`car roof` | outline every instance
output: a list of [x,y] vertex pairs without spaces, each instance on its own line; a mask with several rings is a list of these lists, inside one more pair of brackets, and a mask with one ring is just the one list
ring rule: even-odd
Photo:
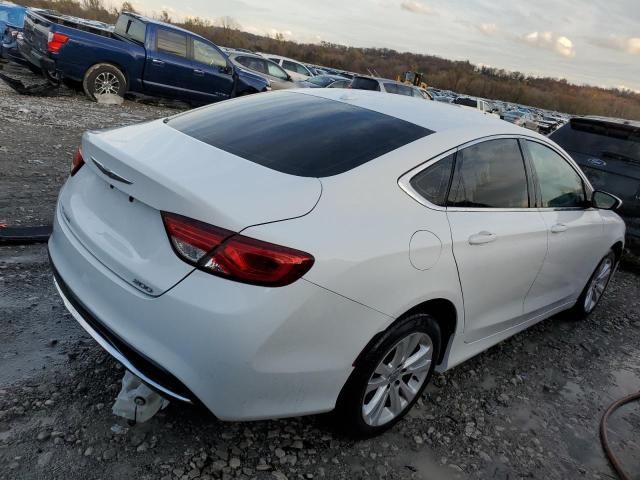
[[499,134],[525,135],[547,139],[534,132],[504,121],[496,117],[487,115],[479,111],[452,104],[437,102],[421,102],[411,97],[372,91],[352,89],[347,91],[332,89],[304,89],[287,91],[322,97],[368,109],[410,122],[438,133],[447,131],[474,130]]

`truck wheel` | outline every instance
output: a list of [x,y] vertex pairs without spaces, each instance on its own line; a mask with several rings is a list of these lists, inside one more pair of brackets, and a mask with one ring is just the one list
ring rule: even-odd
[[95,101],[97,95],[109,94],[116,95],[123,97],[127,90],[127,80],[123,73],[116,67],[110,64],[104,63],[100,63],[89,68],[85,74],[83,80],[83,89],[86,95],[91,99]]

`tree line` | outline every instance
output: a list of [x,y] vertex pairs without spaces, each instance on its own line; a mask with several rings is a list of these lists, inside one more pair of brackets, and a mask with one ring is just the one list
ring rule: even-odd
[[[206,18],[192,17],[179,22],[173,20],[166,10],[154,16],[160,20],[175,24],[211,40],[218,45],[283,55],[308,63],[360,73],[368,73],[387,78],[393,78],[407,70],[422,72],[428,85],[464,94],[506,101],[579,115],[601,115],[640,120],[640,94],[633,91],[572,84],[564,79],[530,76],[519,72],[474,65],[468,61],[454,61],[432,55],[417,54],[384,48],[357,48],[326,42],[315,44],[305,44],[287,40],[282,35],[262,36],[241,31],[239,24],[233,18],[223,17],[214,22]],[[120,8],[105,6],[103,0],[25,0],[21,2],[29,6],[54,9],[62,13],[112,23],[121,11],[135,11],[130,2],[124,2]]]

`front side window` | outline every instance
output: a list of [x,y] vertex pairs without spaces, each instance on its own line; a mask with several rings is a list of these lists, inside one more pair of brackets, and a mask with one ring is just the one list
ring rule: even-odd
[[193,52],[195,61],[210,66],[227,67],[227,62],[223,55],[210,45],[204,42],[194,39],[193,44],[194,49]]
[[585,203],[585,194],[582,179],[564,158],[551,149],[537,142],[528,141],[526,142],[538,180],[543,208],[572,208],[583,207]]
[[377,91],[381,91],[380,86],[378,81],[374,79],[370,78],[360,77],[354,77],[351,83],[351,88],[355,89]]
[[287,80],[289,79],[289,75],[279,66],[271,62],[266,61],[266,63],[268,71],[267,73],[272,76],[282,80]]
[[166,29],[158,28],[157,33],[157,50],[166,53],[182,57],[187,57],[187,36],[184,34],[167,30]]
[[448,206],[474,208],[529,208],[529,202],[527,180],[523,158],[517,140],[513,139],[496,139],[476,144],[459,151],[456,158],[456,167],[448,202]]
[[414,190],[431,203],[435,205],[442,206],[446,205],[447,196],[455,155],[451,154],[425,169],[412,178],[410,183]]

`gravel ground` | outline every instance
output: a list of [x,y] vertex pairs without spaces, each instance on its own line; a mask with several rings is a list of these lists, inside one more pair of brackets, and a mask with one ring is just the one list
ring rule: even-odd
[[[0,479],[265,479],[360,478],[421,479],[508,479],[531,478],[558,479],[615,479],[600,446],[597,427],[604,409],[617,398],[640,390],[640,276],[630,271],[619,271],[598,310],[586,321],[576,323],[561,317],[549,319],[442,375],[437,375],[409,416],[394,429],[376,439],[356,443],[335,433],[327,416],[246,423],[221,423],[204,411],[174,403],[147,423],[131,426],[111,414],[111,405],[120,387],[123,368],[99,348],[65,310],[53,287],[44,245],[0,247]],[[0,82],[0,223],[31,225],[50,222],[58,190],[67,176],[69,161],[83,130],[127,124],[165,116],[176,110],[126,101],[122,106],[100,106],[69,90],[63,96],[31,97],[17,95]],[[624,407],[612,418],[610,437],[628,471],[640,478],[640,405]]]

